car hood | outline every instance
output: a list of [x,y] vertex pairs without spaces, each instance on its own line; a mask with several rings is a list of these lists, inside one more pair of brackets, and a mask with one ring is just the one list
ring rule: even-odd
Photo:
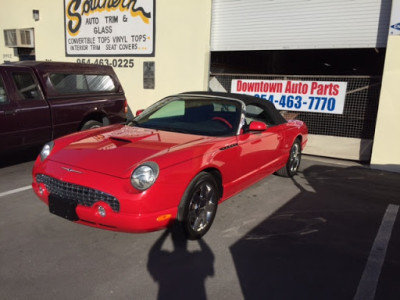
[[[188,159],[192,159],[197,156],[203,154],[216,138],[203,136],[156,130],[135,127],[125,126],[116,129],[112,128],[108,131],[99,131],[95,130],[92,135],[87,135],[72,142],[63,148],[50,155],[49,160],[58,162],[70,166],[102,173],[118,177],[126,178],[130,176],[133,169],[142,162],[153,160],[159,163],[161,169]],[[167,160],[165,156],[169,156]]]

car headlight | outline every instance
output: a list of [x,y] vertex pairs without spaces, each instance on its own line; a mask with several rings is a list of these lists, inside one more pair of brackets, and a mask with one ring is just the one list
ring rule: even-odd
[[157,164],[153,162],[146,162],[136,168],[133,172],[131,176],[131,182],[132,186],[141,191],[145,190],[152,186],[156,180],[159,174],[159,168]]
[[52,141],[50,142],[45,144],[42,149],[40,153],[41,162],[42,161],[44,161],[50,154],[54,146],[54,142]]

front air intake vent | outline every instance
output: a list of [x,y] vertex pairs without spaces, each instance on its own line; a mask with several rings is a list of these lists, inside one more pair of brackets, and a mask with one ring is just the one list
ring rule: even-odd
[[94,206],[92,205],[99,201],[102,201],[110,205],[114,212],[119,212],[119,201],[113,196],[104,192],[90,188],[62,181],[52,177],[42,174],[38,174],[36,177],[37,182],[44,184],[49,193],[57,196],[69,202],[89,207]]

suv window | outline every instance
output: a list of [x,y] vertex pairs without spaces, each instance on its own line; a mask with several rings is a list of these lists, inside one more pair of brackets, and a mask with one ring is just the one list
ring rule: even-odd
[[74,74],[52,73],[49,77],[52,84],[56,91],[61,94],[72,94],[87,93],[108,92],[112,92],[116,90],[115,85],[112,79],[109,75],[98,75],[78,74]]
[[23,100],[31,99],[36,100],[41,99],[40,92],[38,87],[31,73],[27,72],[15,72],[17,73],[13,73],[13,79],[17,88],[17,90]]
[[0,78],[0,105],[5,103],[8,102],[7,96],[5,90],[3,81],[1,77]]

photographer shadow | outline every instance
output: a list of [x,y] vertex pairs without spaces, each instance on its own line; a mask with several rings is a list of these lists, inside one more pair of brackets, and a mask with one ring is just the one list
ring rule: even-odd
[[[153,279],[159,284],[158,299],[207,299],[206,295],[205,282],[207,278],[214,276],[214,254],[204,240],[192,241],[198,243],[200,250],[190,251],[188,250],[189,243],[183,232],[179,223],[176,223],[164,232],[158,239],[152,247],[149,252],[147,268]],[[164,249],[168,236],[171,236],[173,247],[172,251]]]

